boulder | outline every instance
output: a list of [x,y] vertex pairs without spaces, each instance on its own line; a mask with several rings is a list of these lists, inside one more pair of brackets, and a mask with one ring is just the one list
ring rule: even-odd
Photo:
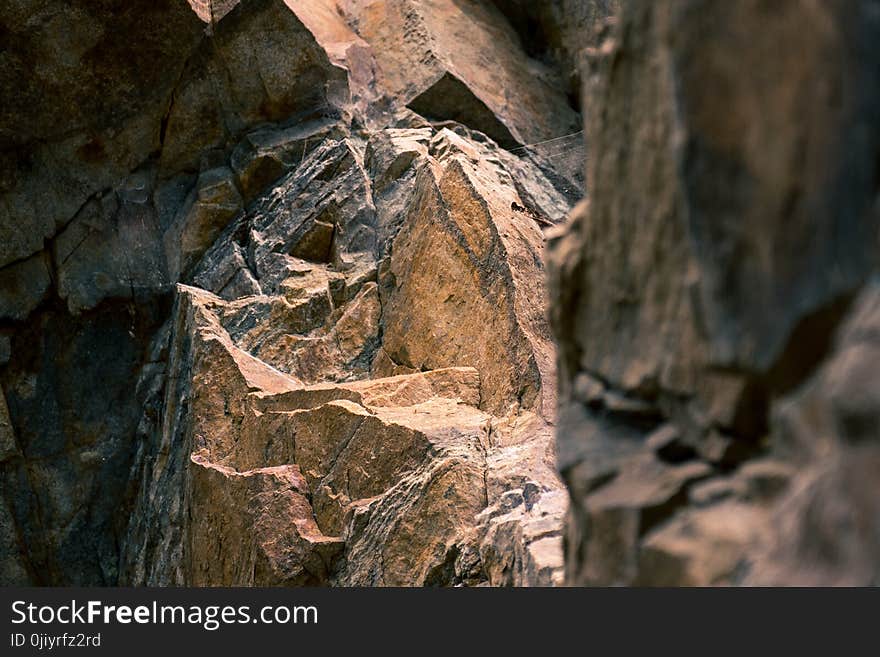
[[[541,306],[542,232],[534,217],[510,210],[517,189],[494,144],[470,140],[468,129],[406,133],[404,128],[389,128],[361,147],[353,137],[328,135],[295,167],[262,193],[222,232],[194,270],[193,278],[212,290],[178,285],[176,317],[170,330],[169,370],[179,374],[161,405],[164,415],[154,423],[155,438],[137,457],[140,487],[123,559],[124,581],[153,584],[254,582],[252,562],[277,579],[258,582],[351,585],[558,584],[561,580],[561,532],[565,498],[553,468],[551,421],[553,414],[552,348]],[[397,230],[364,250],[357,236],[377,232],[371,194],[378,184],[387,190],[413,171],[412,183],[397,188],[408,209]],[[315,257],[310,246],[321,216],[334,221],[331,254]],[[438,282],[466,306],[444,315],[428,302]],[[278,514],[269,503],[288,487],[285,468],[294,468],[303,483],[285,493],[293,510]],[[284,523],[294,523],[291,540],[278,547],[255,529],[268,524],[285,535]],[[232,294],[229,280],[245,271],[259,291]],[[237,520],[221,530],[212,508],[222,500]],[[212,564],[215,544],[240,543],[241,549]],[[438,258],[455,258],[466,277],[435,267]],[[437,234],[430,208],[442,208],[449,226]],[[520,555],[514,563],[497,566],[506,551]],[[446,320],[457,322],[455,331],[437,332]],[[509,506],[516,494],[528,501],[516,508]],[[225,531],[252,536],[241,543]],[[443,204],[425,206],[429,194]],[[503,531],[492,521],[504,514]]]
[[[476,367],[481,373],[484,389],[481,406],[493,413],[504,414],[510,407],[535,410],[550,419],[555,401],[552,396],[553,351],[540,300],[544,298],[542,253],[543,239],[539,225],[529,217],[510,211],[517,198],[515,187],[505,184],[507,175],[500,166],[479,160],[483,150],[469,144],[472,153],[451,151],[440,159],[441,166],[424,165],[419,171],[409,215],[393,243],[387,287],[380,282],[383,298],[383,350],[392,361],[417,370],[460,365]],[[456,134],[444,129],[437,137],[436,149],[445,141],[460,142]]]

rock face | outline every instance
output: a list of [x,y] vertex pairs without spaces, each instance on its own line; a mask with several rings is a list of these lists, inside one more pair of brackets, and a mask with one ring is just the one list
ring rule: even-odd
[[880,73],[879,22],[873,3],[856,0],[814,4],[666,0],[625,3],[614,38],[592,49],[586,100],[588,122],[590,202],[580,205],[553,244],[553,326],[559,341],[560,422],[557,431],[559,467],[572,495],[566,530],[566,581],[571,584],[878,584],[880,545],[877,540],[878,454],[875,346],[878,248],[877,157],[880,147],[880,93],[865,82]]
[[[564,497],[552,465],[553,353],[542,311],[541,229],[533,219],[510,211],[511,198],[521,200],[492,143],[476,143],[449,130],[390,128],[375,135],[365,148],[341,128],[325,137],[298,166],[255,199],[208,250],[192,276],[200,287],[178,286],[175,317],[153,348],[168,351],[168,368],[177,374],[155,405],[163,410],[135,460],[140,486],[123,558],[123,580],[151,584],[246,585],[307,584],[369,585],[548,584],[561,579],[561,552],[529,547],[540,539],[555,538],[558,549]],[[384,222],[377,207],[384,193],[403,195],[403,216]],[[531,535],[522,525],[542,520],[543,531]],[[501,517],[511,526],[503,536],[492,532]],[[379,157],[380,148],[397,148],[397,157]],[[393,189],[380,187],[391,176]]]
[[564,64],[531,58],[504,13],[489,1],[250,0],[237,2],[127,0],[123,2],[17,2],[0,9],[0,34],[12,47],[1,53],[0,183],[0,584],[387,585],[554,585],[562,581],[562,520],[568,499],[555,468],[555,354],[545,313],[544,232],[564,218],[580,194],[578,171],[530,143],[564,135],[583,158],[577,111],[566,94]]
[[803,584],[880,584],[880,306],[878,180],[880,156],[880,17],[872,0],[804,3],[575,0],[67,0],[17,0],[0,9],[0,584],[447,586]]

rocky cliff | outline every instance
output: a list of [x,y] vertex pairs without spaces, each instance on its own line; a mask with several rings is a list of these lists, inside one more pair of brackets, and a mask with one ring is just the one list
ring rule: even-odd
[[0,584],[446,586],[880,584],[880,211],[880,15],[876,1],[794,2],[679,0],[17,0],[0,8]]
[[522,8],[480,0],[311,0],[38,2],[27,0],[0,7],[0,90],[0,386],[0,580],[3,584],[382,585],[548,585],[562,582],[562,521],[568,497],[554,467],[555,353],[546,314],[544,232],[562,221],[582,192],[583,147],[577,98],[570,90],[576,35],[560,29],[559,14],[543,18],[553,39],[536,51],[521,30]]
[[880,584],[880,357],[878,299],[880,96],[875,82],[880,71],[880,18],[876,1],[798,2],[660,0],[625,2],[612,36],[589,50],[588,83],[589,202],[577,207],[564,233],[553,239],[553,325],[559,341],[559,467],[572,495],[566,525],[566,581],[579,585]]

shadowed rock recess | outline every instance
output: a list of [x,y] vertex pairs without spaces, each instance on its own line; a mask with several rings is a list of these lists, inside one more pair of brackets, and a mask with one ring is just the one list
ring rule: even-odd
[[[582,32],[546,27],[564,57],[525,46],[519,25],[523,9],[483,0],[204,0],[24,0],[0,5],[0,466],[0,584],[79,585],[551,585],[563,582],[562,522],[569,497],[555,470],[556,356],[546,315],[544,231],[562,221],[582,194],[583,147],[578,110],[568,87]],[[532,145],[562,136],[564,150]]]
[[880,11],[873,1],[806,2],[625,1],[611,37],[589,49],[585,102],[590,152],[587,180],[590,202],[577,206],[564,230],[552,239],[552,320],[558,344],[560,414],[557,432],[559,467],[572,495],[566,526],[566,582],[573,585],[711,585],[715,584],[880,585],[880,284],[878,280],[880,169]]

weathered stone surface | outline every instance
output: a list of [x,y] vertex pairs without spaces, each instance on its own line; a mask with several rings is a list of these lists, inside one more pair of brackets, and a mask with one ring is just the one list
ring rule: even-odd
[[240,473],[211,463],[195,455],[191,458],[188,496],[193,517],[186,540],[192,557],[187,563],[186,582],[195,586],[221,583],[240,586],[313,585],[325,582],[334,560],[339,554],[343,545],[340,540],[325,536],[317,528],[307,496],[305,482],[295,466],[279,466]]
[[[878,583],[878,416],[877,167],[880,142],[878,15],[870,0],[811,3],[565,0],[175,0],[87,3],[20,0],[0,7],[0,92],[0,584],[491,585],[624,584],[628,585],[865,584]],[[558,360],[545,321],[544,241],[553,250],[552,315],[559,343]],[[585,187],[591,196],[558,228]],[[587,139],[579,132],[578,106],[585,110]]]
[[[596,254],[567,285],[589,292],[560,329],[581,354],[569,367],[594,371],[621,388],[695,393],[708,366],[768,376],[772,384],[789,386],[794,362],[809,363],[812,354],[785,351],[795,329],[826,335],[830,318],[840,314],[840,302],[858,288],[875,263],[877,221],[873,211],[874,189],[857,171],[870,171],[872,147],[855,135],[870,121],[877,101],[843,80],[870,74],[872,64],[846,48],[857,12],[818,6],[802,16],[799,7],[779,7],[762,27],[767,43],[790,43],[792,50],[816,59],[766,57],[760,48],[746,48],[754,64],[745,64],[735,53],[757,11],[750,2],[718,9],[718,15],[697,17],[690,2],[635,6],[624,13],[626,24],[645,24],[643,36],[622,41],[606,60],[626,63],[613,71],[603,62],[590,101],[605,106],[591,121],[590,209],[573,233]],[[824,64],[841,79],[835,102],[830,102],[824,77],[814,74]],[[772,62],[773,70],[760,77],[742,74],[759,66],[758,62]],[[620,182],[652,185],[642,193],[630,193]],[[849,138],[860,142],[843,157],[834,155]],[[812,108],[797,121],[789,121],[794,105]],[[827,65],[826,53],[833,53],[840,66]],[[674,33],[679,41],[669,49],[667,35]],[[720,35],[721,25],[739,27]],[[633,122],[617,119],[635,111]],[[736,107],[736,111],[715,111],[715,107]]]
[[157,294],[167,289],[169,284],[155,211],[150,200],[152,174],[146,171],[133,174],[116,193],[111,192],[88,202],[62,232],[56,237],[52,254],[57,270],[58,295],[65,300],[70,311],[76,313],[93,308],[106,298],[125,298],[133,300]]
[[594,45],[594,40],[606,20],[614,16],[619,8],[620,0],[546,0],[542,2],[533,2],[529,0],[492,0],[493,4],[505,15],[521,40],[524,52],[535,59],[551,59],[556,61],[565,78],[567,93],[573,98],[580,98],[582,77],[584,71],[586,50]]
[[[0,553],[3,557],[0,561],[0,583],[4,586],[21,586],[29,584],[32,580],[27,568],[26,553],[20,544],[18,526],[14,515],[9,507],[10,491],[6,491],[6,478],[0,486],[2,497],[0,501]],[[20,455],[20,451],[16,442],[5,399],[5,395],[0,390],[0,464]]]
[[242,0],[187,0],[199,17],[204,21],[208,23],[215,23],[221,19],[238,4]]
[[794,584],[871,584],[877,582],[877,400],[874,345],[878,235],[876,165],[880,144],[880,94],[860,83],[880,72],[877,14],[869,2],[806,5],[670,0],[650,3],[621,3],[620,25],[611,38],[589,50],[587,107],[602,108],[587,115],[589,201],[576,207],[565,229],[552,237],[552,319],[559,346],[560,415],[557,430],[558,465],[573,497],[566,523],[566,583],[575,584],[705,585],[753,583]]
[[[155,505],[154,514],[174,514],[168,521],[183,538],[183,547],[171,542],[156,543],[161,553],[150,556],[152,571],[141,574],[150,583],[245,584],[329,583],[331,575],[342,583],[375,583],[404,584],[447,583],[446,560],[474,531],[474,517],[485,506],[483,442],[488,430],[488,416],[464,403],[477,400],[478,382],[474,370],[452,370],[318,388],[311,391],[236,348],[216,317],[224,301],[194,288],[180,288],[177,329],[189,332],[189,338],[174,341],[189,352],[170,355],[191,378],[180,390],[191,401],[185,415],[166,416],[167,448],[180,440],[184,443],[163,457],[144,461],[146,482],[142,503]],[[217,561],[216,548],[241,534],[254,537]],[[377,561],[373,542],[383,537],[384,560]],[[331,566],[342,549],[345,545],[344,567]],[[144,532],[162,531],[147,518]],[[179,451],[194,451],[188,463],[181,460]]]
[[0,271],[0,319],[11,320],[24,320],[44,300],[52,283],[50,266],[41,253],[27,259],[7,266]]
[[[541,229],[534,219],[509,211],[517,189],[494,148],[448,131],[407,134],[392,128],[372,139],[366,166],[356,141],[328,136],[224,230],[197,268],[193,278],[222,294],[233,271],[255,272],[261,293],[223,297],[192,287],[180,286],[169,368],[182,373],[151,448],[166,456],[139,455],[143,483],[124,561],[125,581],[164,583],[251,581],[239,567],[241,559],[281,559],[287,566],[265,566],[280,583],[319,583],[344,585],[557,584],[561,577],[560,535],[564,506],[552,450],[552,351],[541,306]],[[468,304],[481,303],[485,324],[504,322],[513,345],[487,341],[484,333],[456,335],[402,328],[402,322],[429,322],[438,316],[427,302],[429,289],[413,288],[410,301],[395,297],[406,287],[389,285],[390,278],[429,285],[448,276],[430,269],[437,251],[412,252],[406,244],[429,226],[420,194],[441,194],[459,230],[465,230],[479,256],[460,260],[469,278],[450,277],[446,285]],[[239,513],[230,531],[259,525],[264,514],[251,480],[258,472],[295,465],[303,475],[313,528],[295,530],[302,540],[270,555],[260,536],[216,569],[209,563],[216,520],[199,518],[219,499]],[[418,166],[409,194],[399,230],[365,251],[351,233],[372,226],[371,193],[377,180],[388,186]],[[305,258],[297,251],[321,215],[334,220],[332,256]],[[390,355],[401,352],[438,353],[444,357],[401,368],[410,373],[383,379],[376,366],[380,354],[393,374],[398,367]],[[293,561],[314,559],[323,554],[325,566],[293,572]],[[399,152],[415,137],[415,153],[398,164]],[[302,516],[299,511],[276,520],[276,530]],[[527,499],[519,510],[506,508],[516,494]],[[504,531],[494,530],[490,520],[505,513]],[[397,253],[408,259],[410,270],[395,269]],[[494,567],[507,552],[517,552],[515,561]],[[231,493],[210,491],[228,480]],[[177,537],[199,536],[177,548]]]
[[430,86],[409,102],[408,107],[417,113],[436,120],[448,120],[463,123],[486,134],[502,147],[513,148],[520,144],[510,131],[482,101],[472,93],[466,84],[453,74],[446,72],[433,81]]
[[[481,407],[502,415],[511,407],[533,410],[552,418],[554,401],[549,383],[553,374],[552,347],[539,299],[544,298],[542,254],[543,242],[539,226],[530,218],[511,212],[511,204],[517,197],[515,188],[505,184],[503,168],[479,161],[480,147],[468,144],[475,158],[450,148],[440,167],[427,165],[419,171],[411,210],[392,246],[389,287],[383,287],[383,350],[393,361],[418,370],[464,364],[479,369],[485,390]],[[462,142],[453,132],[442,130],[435,151],[445,141]]]
[[0,83],[0,94],[6,99],[0,112],[0,172],[0,267],[33,254],[77,213],[78,209],[96,193],[117,184],[161,146],[161,122],[186,59],[202,36],[202,25],[186,4],[175,0],[117,0],[100,5],[80,0],[64,3],[47,3],[29,0],[2,5],[0,16],[5,45]]
[[[204,555],[211,552],[211,518],[195,529],[188,526],[217,495],[235,495],[224,504],[243,511],[232,530],[261,523],[254,489],[241,478],[295,463],[307,481],[310,509],[321,535],[283,548],[306,562],[326,546],[343,545],[340,561],[318,576],[320,583],[405,585],[490,582],[479,555],[519,550],[517,561],[491,576],[494,583],[558,583],[562,574],[558,553],[563,505],[551,504],[541,511],[531,510],[545,493],[558,500],[559,483],[553,471],[552,437],[544,417],[518,418],[518,404],[485,403],[497,385],[507,395],[506,382],[485,367],[507,367],[507,378],[519,376],[506,348],[468,368],[418,367],[429,371],[390,378],[333,383],[367,377],[377,348],[389,349],[390,322],[404,316],[403,304],[390,309],[380,293],[381,280],[372,251],[352,254],[350,243],[335,248],[333,262],[311,262],[267,248],[272,239],[296,246],[295,212],[277,212],[294,198],[309,222],[308,196],[351,190],[338,215],[343,236],[362,203],[369,202],[370,183],[351,145],[329,138],[220,236],[201,264],[195,280],[214,281],[215,292],[226,288],[230,263],[250,272],[244,253],[254,254],[266,293],[226,300],[195,288],[180,287],[170,366],[183,374],[179,387],[163,404],[169,413],[157,430],[159,456],[141,455],[143,507],[132,524],[124,578],[151,583],[246,581],[237,556],[215,570]],[[515,199],[515,187],[499,162],[487,171],[474,160],[467,163],[472,179],[432,181],[460,210],[463,227],[483,217],[472,239],[498,240],[500,249],[466,265],[504,300],[504,285],[540,284],[540,229],[531,219],[503,214],[508,199],[494,200],[481,176],[494,175],[495,183]],[[524,324],[512,323],[528,362],[552,354],[540,309],[530,296],[514,297],[503,321],[522,313]],[[490,533],[484,509],[503,505],[516,485],[528,490],[529,506],[507,515],[504,534]],[[449,132],[454,144],[419,154],[428,167],[462,167],[461,148],[480,149]],[[455,338],[413,332],[392,339],[426,349],[449,348]],[[541,412],[541,394],[552,400],[551,378],[536,376],[527,408]],[[279,583],[312,582],[317,566],[297,574],[268,565]],[[183,457],[189,449],[205,471],[198,486],[186,483],[194,466]],[[513,413],[499,424],[477,406]],[[271,560],[260,537],[247,552]],[[189,532],[204,538],[177,546],[175,537]],[[541,532],[524,531],[519,525],[540,519]],[[236,492],[210,492],[228,479]],[[471,365],[451,351],[448,365]],[[191,399],[183,416],[173,399]],[[227,241],[232,234],[246,236],[243,243]],[[375,177],[387,176],[387,168],[377,167]],[[493,230],[511,231],[498,239]]]
[[453,454],[432,461],[428,467],[408,476],[379,499],[366,501],[353,512],[350,531],[345,536],[349,546],[346,557],[352,564],[346,574],[337,581],[341,585],[450,585],[481,580],[478,564],[461,557],[468,554],[468,539],[473,540],[473,519],[485,503],[485,495],[481,488],[483,467],[463,454]]
[[284,129],[270,128],[263,128],[247,134],[234,150],[231,156],[231,164],[238,178],[238,183],[247,201],[251,200],[286,173],[300,164],[315,146],[320,144],[333,130],[335,123],[326,119],[316,119]]
[[10,522],[16,550],[4,552],[3,567],[27,573],[27,579],[16,576],[13,583],[107,585],[118,582],[119,550],[128,520],[129,478],[139,422],[148,410],[137,382],[144,373],[144,347],[169,311],[161,299],[140,300],[136,313],[128,302],[106,303],[73,319],[61,306],[41,309],[19,326],[12,339],[11,360],[0,369],[0,381],[8,410],[9,423],[0,430],[5,458],[0,463],[0,492],[3,498],[0,523]]
[[417,158],[427,156],[429,143],[433,134],[432,129],[427,128],[389,128],[379,132],[371,138],[367,146],[365,157],[365,164],[368,169],[373,185],[374,192],[380,192],[389,184],[399,179]]
[[218,167],[202,172],[199,176],[195,188],[185,202],[173,224],[166,229],[163,236],[164,253],[170,280],[178,280],[188,273],[231,220],[242,210],[243,201],[234,180],[232,171],[226,167]]
[[348,88],[345,71],[331,62],[312,34],[282,0],[249,0],[248,4],[236,7],[215,26],[211,38],[204,40],[187,63],[175,92],[166,120],[160,163],[160,175],[197,167],[201,153],[207,148],[223,146],[229,138],[235,138],[248,127],[263,121],[274,122],[310,119],[337,112],[347,100]]
[[538,487],[532,483],[521,489],[512,490],[502,498],[503,503],[498,510],[492,510],[485,514],[488,518],[488,529],[486,537],[480,547],[480,555],[487,573],[489,585],[535,586],[554,586],[563,584],[562,518],[567,507],[566,493],[560,489],[540,495],[536,504],[528,492]]
[[[357,33],[369,46],[376,64],[378,85],[392,98],[408,103],[414,101],[417,112],[438,120],[455,120],[488,134],[505,146],[535,142],[574,132],[577,128],[577,118],[552,70],[525,55],[515,34],[498,11],[489,2],[440,0],[424,3],[411,0],[347,0],[339,4]],[[444,95],[451,89],[455,98]]]
[[[617,464],[619,473],[609,481],[600,483],[597,489],[571,489],[578,509],[570,517],[571,539],[578,539],[571,549],[577,550],[584,564],[582,568],[568,570],[567,580],[572,584],[585,585],[625,585],[635,583],[640,571],[638,562],[641,552],[640,538],[668,517],[686,497],[686,486],[693,481],[707,477],[711,472],[710,466],[702,463],[692,463],[669,467],[650,457],[637,455]],[[575,468],[571,474],[579,474]]]
[[[561,531],[566,499],[553,466],[554,358],[544,311],[543,230],[564,217],[580,186],[554,155],[514,146],[576,129],[577,118],[554,70],[527,57],[505,19],[487,2],[355,2],[280,0],[210,3],[170,1],[104,7],[23,2],[0,11],[1,31],[12,39],[0,86],[11,101],[0,115],[0,321],[0,381],[9,413],[0,413],[0,576],[5,584],[375,585],[552,585],[561,582]],[[460,114],[434,83],[455,79],[464,102]],[[414,105],[442,126],[405,107]]]

